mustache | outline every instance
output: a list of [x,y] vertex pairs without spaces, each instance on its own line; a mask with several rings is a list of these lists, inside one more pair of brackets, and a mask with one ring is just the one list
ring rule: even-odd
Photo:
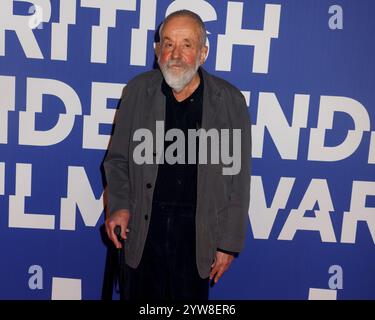
[[171,67],[181,67],[186,68],[188,67],[186,63],[178,59],[171,59],[166,63],[166,67],[170,68]]

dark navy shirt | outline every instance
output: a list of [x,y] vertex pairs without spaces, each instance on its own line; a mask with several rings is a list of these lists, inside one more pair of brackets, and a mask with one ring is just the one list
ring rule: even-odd
[[[165,124],[165,133],[171,129],[179,129],[184,133],[185,141],[185,164],[178,163],[170,164],[166,161],[158,166],[158,173],[154,192],[153,201],[167,203],[176,203],[180,205],[196,208],[197,186],[197,173],[198,151],[199,142],[197,137],[195,150],[196,152],[195,163],[188,163],[188,155],[189,151],[188,144],[188,129],[194,129],[198,130],[201,126],[202,120],[203,90],[204,86],[203,82],[203,78],[199,69],[200,83],[196,90],[188,97],[179,103],[174,96],[171,88],[163,80],[162,87],[162,91],[166,98]],[[164,141],[164,157],[166,154],[166,149],[177,139],[175,136],[173,141]],[[177,156],[176,149],[173,155]]]

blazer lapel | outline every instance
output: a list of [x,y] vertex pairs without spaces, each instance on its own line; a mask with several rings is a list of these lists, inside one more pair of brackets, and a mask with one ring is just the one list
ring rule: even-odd
[[[162,156],[162,154],[157,154],[158,149],[156,145],[162,143],[159,141],[155,141],[158,139],[164,139],[164,134],[163,136],[157,135],[156,130],[156,121],[163,121],[163,124],[165,124],[165,119],[166,99],[164,95],[161,90],[162,78],[162,73],[158,70],[152,78],[149,86],[147,90],[147,95],[146,100],[148,105],[146,109],[148,111],[145,115],[145,124],[152,133],[153,141],[153,165],[146,165],[144,168],[144,173],[148,180],[155,186],[158,170],[158,165],[156,159]],[[164,149],[162,152],[164,157]]]
[[[215,123],[215,119],[218,113],[222,107],[222,99],[220,91],[212,79],[212,77],[201,67],[204,83],[203,103],[202,110],[202,129],[206,130],[206,131],[212,128],[216,128]],[[205,194],[207,178],[207,172],[210,168],[209,164],[201,164],[200,165],[198,161],[197,186],[197,213],[198,217],[197,221],[199,221],[200,215],[203,211],[202,210],[203,198]]]
[[[153,77],[150,82],[150,86],[147,90],[148,95],[147,100],[149,104],[150,110],[146,116],[149,116],[153,122],[152,128],[155,128],[155,121],[165,121],[165,108],[166,100],[164,95],[161,90],[162,78],[161,72],[158,70]],[[155,132],[152,133],[155,134]]]
[[222,102],[221,93],[212,79],[212,76],[207,73],[203,68],[201,68],[204,82],[203,104],[202,117],[202,129],[208,130],[211,128],[215,128],[215,118],[222,106]]

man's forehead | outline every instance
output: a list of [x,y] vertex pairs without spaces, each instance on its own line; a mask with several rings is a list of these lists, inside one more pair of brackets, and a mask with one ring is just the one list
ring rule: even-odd
[[180,31],[181,32],[183,31],[189,33],[189,32],[194,33],[200,32],[199,31],[199,26],[197,22],[192,18],[188,16],[175,16],[177,17],[173,17],[165,22],[163,26],[162,32],[162,36],[165,36],[167,32],[168,33],[176,32]]

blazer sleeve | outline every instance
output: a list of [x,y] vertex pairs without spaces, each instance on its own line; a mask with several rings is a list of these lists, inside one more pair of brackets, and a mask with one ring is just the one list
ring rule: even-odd
[[227,251],[236,252],[240,252],[243,248],[245,241],[247,228],[249,224],[248,219],[248,214],[250,198],[251,161],[251,123],[245,100],[241,93],[236,91],[234,95],[232,95],[231,100],[225,103],[229,103],[230,115],[233,129],[241,129],[241,167],[239,173],[232,175],[232,181],[228,204],[225,210],[221,211],[218,217],[219,231],[219,237],[217,247]]
[[129,146],[131,137],[133,112],[134,107],[130,95],[131,89],[129,84],[124,88],[119,108],[117,111],[114,123],[114,131],[110,143],[107,154],[104,161],[104,168],[107,182],[108,192],[108,198],[109,214],[111,215],[116,211],[122,209],[130,209],[130,191],[129,168]]

